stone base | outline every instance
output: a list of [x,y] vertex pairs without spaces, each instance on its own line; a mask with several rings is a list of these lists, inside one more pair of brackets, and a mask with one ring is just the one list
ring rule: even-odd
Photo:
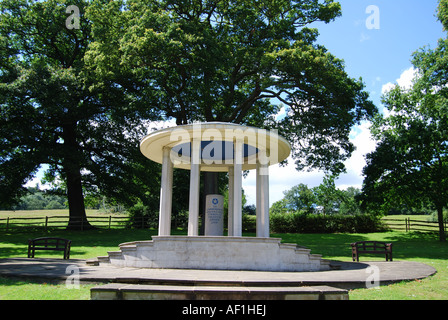
[[237,270],[300,272],[307,271],[325,271],[330,269],[329,261],[321,259],[320,255],[311,254],[309,249],[292,244],[282,244],[280,238],[228,237],[190,236],[154,236],[152,241],[138,241],[120,244],[120,251],[109,252],[107,257],[98,257],[99,264],[108,263],[116,266],[123,267],[151,268],[188,269]]
[[209,286],[155,285],[146,285],[115,283],[102,285],[91,288],[91,299],[94,300],[261,300],[349,300],[349,298],[347,290],[326,286],[290,287],[286,286],[282,287],[255,287],[233,286]]

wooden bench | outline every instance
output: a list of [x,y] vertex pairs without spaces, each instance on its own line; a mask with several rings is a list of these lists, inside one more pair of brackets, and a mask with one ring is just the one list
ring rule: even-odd
[[40,238],[32,239],[28,240],[28,258],[34,258],[35,252],[36,250],[57,251],[63,251],[63,259],[70,259],[70,254],[71,240],[61,238],[49,237],[44,237]]
[[359,242],[351,243],[352,251],[352,255],[353,261],[359,262],[359,253],[380,254],[384,254],[387,261],[392,261],[392,243],[388,243],[376,241],[363,241]]

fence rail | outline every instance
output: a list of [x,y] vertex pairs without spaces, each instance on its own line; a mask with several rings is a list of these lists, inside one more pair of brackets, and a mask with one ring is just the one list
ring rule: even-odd
[[[14,217],[0,218],[0,230],[4,230],[8,231],[15,228],[41,228],[45,230],[61,228],[66,228],[69,220],[69,216],[42,216],[40,217]],[[141,219],[134,218],[131,225],[129,216],[117,216],[109,215],[107,216],[87,216],[87,219],[90,224],[98,228],[110,229],[113,228],[119,228],[136,227],[144,228],[148,223],[147,218],[142,216]],[[429,222],[418,220],[413,220],[409,218],[397,219],[396,218],[390,219],[386,217],[382,220],[393,230],[407,232],[411,231],[430,232],[439,232],[439,227],[437,222]],[[83,229],[84,219],[79,219],[80,228]],[[444,228],[445,232],[448,232],[448,223],[444,221]]]
[[[69,216],[45,216],[41,217],[14,217],[0,218],[0,230],[4,230],[8,231],[14,228],[40,228],[47,230],[50,228],[54,229],[67,227],[69,220]],[[116,228],[125,228],[128,226],[129,218],[127,215],[122,217],[109,215],[110,216],[87,216],[87,219],[90,224],[98,228],[103,228],[107,229]],[[80,217],[78,222],[82,230],[85,220]],[[72,217],[71,221],[77,222],[77,219]],[[142,220],[142,226],[145,221]]]
[[[430,232],[439,232],[439,224],[436,222],[430,222],[418,220],[413,220],[409,218],[397,219],[393,219],[383,218],[383,221],[393,230],[403,231],[407,232],[411,231]],[[444,225],[444,231],[447,232],[448,230],[448,224],[445,220]]]

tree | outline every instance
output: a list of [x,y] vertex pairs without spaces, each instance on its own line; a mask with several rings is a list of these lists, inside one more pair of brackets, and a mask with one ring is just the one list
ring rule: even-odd
[[[69,205],[70,219],[68,228],[88,227],[85,214],[83,189],[100,190],[114,196],[123,197],[138,189],[138,174],[146,170],[142,154],[138,156],[138,141],[146,130],[140,120],[153,118],[150,108],[142,104],[129,87],[125,90],[104,81],[99,81],[85,66],[85,53],[92,40],[91,25],[83,13],[73,26],[66,23],[70,17],[66,12],[68,5],[54,0],[41,1],[17,0],[5,0],[0,3],[0,200],[2,204],[14,202],[23,192],[23,185],[39,168],[41,164],[48,164],[47,177],[60,177],[64,182]],[[90,2],[78,0],[69,2],[80,10],[87,10]]]
[[284,192],[284,198],[274,203],[270,209],[271,213],[281,213],[301,211],[306,214],[315,213],[319,213],[317,209],[320,207],[323,214],[332,214],[337,213],[345,215],[355,215],[361,213],[360,202],[358,198],[361,190],[351,187],[346,190],[340,190],[336,188],[335,183],[336,176],[327,174],[324,178],[322,183],[318,187],[310,188],[304,184],[300,184]]
[[[221,0],[118,0],[112,1],[96,0],[88,9],[88,17],[93,23],[94,40],[86,56],[90,69],[104,79],[112,81],[115,86],[125,89],[131,85],[148,104],[158,109],[165,119],[175,118],[178,125],[201,121],[220,121],[252,125],[264,128],[276,128],[291,141],[298,170],[306,167],[323,168],[336,172],[344,171],[343,162],[355,148],[349,140],[350,127],[373,114],[377,108],[369,101],[361,81],[352,79],[344,72],[344,62],[330,54],[323,46],[315,44],[319,32],[309,26],[316,21],[330,22],[342,14],[340,4],[331,0],[291,1]],[[279,110],[279,102],[289,109],[286,117],[279,122],[275,117]]]
[[331,174],[326,174],[323,179],[323,182],[318,186],[313,188],[313,192],[316,198],[316,205],[322,207],[322,215],[338,213],[340,204],[343,202],[344,196],[342,191],[336,188],[335,183],[336,176]]
[[349,187],[345,190],[341,190],[342,194],[342,201],[340,204],[338,213],[345,215],[352,215],[361,214],[362,212],[360,197],[362,191],[358,189],[353,187]]
[[285,206],[288,210],[293,211],[298,211],[302,210],[308,213],[312,213],[315,211],[316,203],[316,196],[313,191],[313,189],[308,188],[308,186],[304,184],[300,184],[289,189],[291,190],[284,191],[284,196]]
[[[363,191],[365,202],[376,204],[383,208],[389,208],[397,204],[402,204],[412,207],[424,207],[429,201],[438,212],[439,230],[439,237],[441,241],[446,241],[443,225],[443,209],[448,203],[448,71],[447,67],[448,55],[448,39],[440,39],[436,50],[424,48],[414,53],[412,62],[417,72],[412,88],[408,89],[396,86],[384,96],[383,100],[389,112],[389,116],[383,117],[379,116],[372,127],[372,132],[379,143],[375,151],[367,156],[367,165],[364,169],[365,177]],[[441,0],[439,4],[439,19],[448,31],[448,0]]]

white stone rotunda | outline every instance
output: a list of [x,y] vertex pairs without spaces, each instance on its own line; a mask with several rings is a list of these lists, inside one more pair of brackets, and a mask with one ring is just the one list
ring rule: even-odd
[[[329,270],[329,261],[321,259],[320,255],[311,254],[309,249],[292,244],[283,244],[279,238],[269,238],[269,166],[281,162],[289,156],[291,148],[288,142],[274,131],[228,123],[211,122],[178,126],[155,131],[141,140],[140,149],[144,156],[162,165],[158,237],[153,235],[152,240],[131,242],[120,244],[120,250],[98,258],[99,264],[106,263],[123,267],[186,269],[245,270],[270,271],[320,271]],[[199,236],[199,211],[200,171],[228,172],[229,180],[228,221],[228,236],[222,236],[222,232],[205,232],[205,236]],[[188,236],[171,236],[171,217],[174,168],[190,170]],[[256,169],[256,237],[242,237],[242,171]],[[222,202],[222,197],[216,196],[212,203]]]

